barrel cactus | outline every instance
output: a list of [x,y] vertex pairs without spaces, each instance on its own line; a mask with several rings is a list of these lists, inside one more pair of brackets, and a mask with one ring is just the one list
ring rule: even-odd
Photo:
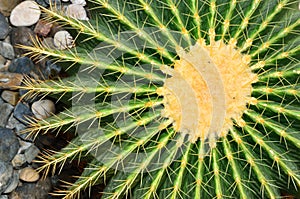
[[34,39],[34,45],[25,47],[30,55],[39,59],[50,58],[56,61],[70,71],[69,77],[45,81],[31,80],[27,79],[23,88],[28,89],[27,96],[55,96],[61,99],[67,99],[68,108],[46,119],[39,120],[32,118],[26,131],[35,136],[41,133],[63,133],[67,131],[74,132],[75,138],[59,152],[45,151],[38,161],[44,164],[39,169],[45,173],[59,171],[66,161],[79,161],[83,159],[89,163],[74,183],[67,183],[67,188],[55,193],[65,198],[77,198],[80,192],[98,184],[104,184],[102,198],[269,198],[281,198],[284,190],[296,191],[300,186],[299,160],[300,138],[299,78],[300,70],[299,58],[300,42],[299,34],[300,14],[297,0],[251,0],[247,1],[225,0],[90,0],[88,3],[90,20],[80,20],[67,16],[53,5],[50,9],[43,9],[47,20],[57,22],[70,32],[75,39],[72,47],[62,50],[46,45],[38,39]]

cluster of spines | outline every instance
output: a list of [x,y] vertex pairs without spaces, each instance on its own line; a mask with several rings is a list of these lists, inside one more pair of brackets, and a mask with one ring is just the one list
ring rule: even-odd
[[[40,169],[47,172],[52,167],[62,166],[65,161],[81,157],[92,152],[112,140],[111,147],[115,144],[115,138],[130,145],[129,149],[122,151],[119,157],[113,155],[114,149],[111,154],[111,161],[101,159],[106,163],[94,159],[74,184],[69,184],[69,190],[58,192],[68,198],[75,197],[83,190],[99,182],[100,178],[108,179],[106,177],[116,164],[121,164],[129,154],[147,146],[144,139],[151,139],[153,151],[145,152],[148,156],[143,162],[136,161],[136,165],[132,172],[123,174],[122,168],[109,183],[104,193],[104,198],[118,198],[136,191],[140,194],[133,197],[155,198],[163,197],[174,198],[184,198],[190,196],[197,198],[204,196],[219,198],[238,196],[243,199],[250,196],[276,198],[278,194],[278,183],[273,180],[279,178],[296,188],[300,187],[299,164],[298,160],[288,153],[293,147],[300,148],[300,135],[292,125],[300,119],[298,107],[299,101],[299,78],[293,78],[299,76],[299,60],[295,57],[299,52],[299,37],[291,37],[291,41],[284,41],[285,36],[299,36],[298,28],[300,24],[299,15],[280,15],[285,17],[277,22],[273,19],[297,1],[284,0],[268,2],[256,0],[246,2],[233,0],[224,2],[215,0],[149,1],[145,0],[131,1],[121,1],[93,0],[92,3],[96,5],[92,12],[100,11],[100,17],[87,23],[63,15],[55,10],[44,10],[50,20],[54,19],[61,24],[69,26],[85,37],[85,42],[97,40],[105,44],[90,53],[78,46],[72,49],[61,51],[44,46],[38,41],[31,47],[26,47],[30,52],[29,54],[71,63],[71,67],[77,64],[83,65],[82,69],[88,71],[98,69],[105,69],[118,73],[118,81],[124,74],[147,80],[146,87],[133,86],[129,88],[126,82],[119,87],[104,78],[92,80],[97,86],[90,87],[88,81],[81,77],[45,82],[26,81],[26,87],[31,95],[38,94],[77,93],[78,97],[90,92],[97,93],[95,99],[104,93],[112,96],[118,93],[142,94],[149,100],[137,102],[139,98],[134,97],[132,106],[126,105],[103,109],[104,105],[110,105],[109,101],[95,109],[90,106],[74,108],[42,121],[33,120],[29,131],[36,133],[60,129],[65,126],[75,127],[89,120],[91,127],[85,135],[99,134],[102,130],[107,133],[88,140],[82,140],[83,136],[74,140],[60,152],[46,154],[40,159],[45,165]],[[239,50],[250,55],[252,62],[251,69],[259,73],[259,84],[253,88],[253,94],[257,100],[255,105],[244,114],[249,118],[241,129],[236,128],[231,131],[229,136],[220,140],[216,148],[211,150],[211,154],[205,154],[204,143],[198,142],[194,145],[187,143],[170,146],[169,157],[160,160],[162,165],[158,171],[147,171],[146,164],[172,140],[178,141],[182,139],[169,127],[170,121],[160,120],[165,122],[159,124],[157,130],[138,140],[122,140],[121,136],[140,126],[145,126],[159,116],[158,112],[145,118],[139,111],[160,104],[160,99],[149,98],[155,93],[155,85],[150,82],[163,82],[165,77],[157,71],[165,64],[159,57],[171,62],[177,59],[174,53],[179,46],[188,47],[195,41],[202,42],[212,42],[219,39],[238,45]],[[116,127],[93,129],[93,122],[111,114],[136,110],[137,119],[121,129]],[[136,40],[118,33],[125,27],[129,29]],[[158,40],[146,27],[153,27],[163,41]],[[121,55],[121,59],[115,60],[115,51],[124,52],[132,56]],[[278,175],[270,174],[267,169],[278,169]],[[137,46],[134,41],[144,41],[143,46]],[[154,54],[148,54],[147,48],[154,50]],[[137,60],[134,65],[126,62],[131,60]],[[149,64],[150,68],[144,69],[142,64]],[[179,160],[172,158],[181,153]],[[254,178],[259,182],[259,188],[253,180]],[[111,59],[102,61],[106,56]],[[185,176],[193,177],[187,180]],[[271,116],[264,113],[271,112]],[[277,147],[278,143],[284,147]],[[106,51],[98,56],[107,47]],[[290,97],[294,100],[289,102]],[[161,137],[159,132],[163,132]]]

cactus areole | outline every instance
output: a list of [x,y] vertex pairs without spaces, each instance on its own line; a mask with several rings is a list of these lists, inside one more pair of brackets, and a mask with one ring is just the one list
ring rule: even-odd
[[251,98],[252,88],[251,84],[256,82],[258,78],[256,74],[252,73],[249,67],[250,57],[242,54],[237,49],[233,40],[228,46],[221,41],[211,42],[208,46],[203,40],[199,40],[195,45],[190,47],[189,52],[186,52],[182,49],[178,49],[177,53],[180,58],[174,65],[174,70],[167,67],[162,67],[163,71],[172,77],[166,79],[164,86],[158,89],[158,93],[164,96],[164,104],[165,108],[162,112],[162,115],[172,119],[175,130],[182,133],[188,134],[190,141],[194,143],[199,137],[203,141],[208,140],[210,147],[214,147],[218,137],[224,137],[233,126],[235,121],[237,125],[243,127],[244,123],[241,117],[243,113],[247,108],[246,105],[256,101]]

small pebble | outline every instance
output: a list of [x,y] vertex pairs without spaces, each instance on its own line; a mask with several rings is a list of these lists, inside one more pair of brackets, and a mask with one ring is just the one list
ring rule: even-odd
[[27,57],[21,57],[13,60],[11,64],[9,65],[8,70],[10,72],[15,73],[26,74],[30,74],[34,68],[34,63]]
[[27,0],[29,1],[24,1],[16,6],[12,11],[10,17],[10,21],[12,25],[17,26],[30,26],[34,24],[39,20],[41,13],[41,11],[37,3],[33,1]]
[[13,158],[12,163],[12,164],[14,168],[18,168],[21,167],[25,162],[26,164],[26,159],[24,154],[15,154],[17,155]]
[[8,43],[4,42],[1,42],[0,40],[0,54],[4,57],[9,59],[13,59],[15,56],[14,50],[12,45]]
[[1,95],[2,99],[3,99],[10,104],[15,106],[18,103],[19,99],[19,92],[14,91],[4,90]]
[[52,23],[47,22],[43,20],[39,20],[35,27],[34,32],[39,35],[45,37],[49,34],[53,25]]
[[5,161],[10,161],[14,158],[18,151],[20,145],[18,139],[14,133],[11,129],[1,128],[0,129],[0,160]]
[[14,7],[17,6],[18,3],[22,1],[20,0],[0,0],[0,12],[5,16],[9,16]]
[[8,186],[10,182],[11,178],[13,174],[13,168],[11,164],[7,162],[3,162],[0,158],[0,194],[3,193]]
[[80,20],[89,20],[89,17],[88,19],[87,14],[85,8],[81,5],[75,4],[71,4],[67,7],[66,11],[66,15],[73,18]]
[[35,159],[40,152],[40,151],[35,145],[31,145],[25,152],[24,154],[27,162],[30,163]]
[[13,171],[12,180],[11,178],[10,183],[3,193],[7,194],[11,192],[16,189],[19,183],[19,172],[17,171]]
[[71,0],[72,4],[76,4],[84,6],[86,5],[86,1],[84,0]]
[[41,101],[37,101],[32,104],[32,111],[36,118],[39,119],[45,119],[49,117],[54,113],[55,113],[55,104],[50,100],[39,100]]
[[2,103],[4,104],[0,104],[1,115],[0,120],[0,127],[5,127],[8,122],[8,120],[14,108],[13,106],[7,103]]
[[0,88],[9,89],[17,89],[14,87],[19,86],[20,86],[23,79],[23,75],[15,73],[12,73],[0,72]]
[[30,167],[25,167],[27,168],[24,168],[20,170],[20,174],[19,178],[24,181],[27,182],[34,182],[38,180],[39,179],[39,175],[35,170]]
[[62,50],[65,49],[74,47],[73,46],[73,38],[70,34],[69,32],[65,31],[58,31],[54,36],[54,45],[58,48]]
[[0,13],[0,40],[1,40],[5,39],[9,32],[9,26],[7,22],[5,17]]

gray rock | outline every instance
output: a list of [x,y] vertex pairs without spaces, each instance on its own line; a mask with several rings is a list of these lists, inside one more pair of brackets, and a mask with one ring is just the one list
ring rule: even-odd
[[71,4],[67,7],[66,11],[66,15],[73,18],[81,20],[89,20],[89,17],[88,19],[87,14],[85,8],[81,5],[77,4]]
[[0,13],[0,38],[1,40],[5,39],[9,32],[9,26],[7,22],[5,17]]
[[9,72],[14,73],[27,74],[27,75],[31,73],[31,72],[34,68],[34,65],[32,61],[27,57],[21,57],[14,59],[9,66],[8,69]]
[[0,199],[8,199],[8,196],[6,195],[0,195]]
[[21,138],[22,140],[32,142],[34,141],[33,137],[29,136],[29,132],[25,132],[21,131],[27,127],[24,125],[22,130],[18,131],[15,132],[17,136]]
[[47,7],[48,5],[45,0],[35,0],[35,2],[44,7]]
[[10,17],[10,21],[12,25],[17,26],[30,26],[34,24],[39,20],[41,13],[41,11],[38,5],[35,1],[23,1],[23,2],[17,5],[12,11]]
[[[7,43],[11,43],[10,35],[7,35],[7,36],[3,41]],[[11,27],[10,26],[10,28],[11,28]]]
[[15,56],[14,49],[12,45],[8,43],[4,42],[1,42],[0,40],[0,54],[4,57],[9,59],[13,59]]
[[12,113],[10,117],[8,120],[6,127],[7,128],[15,130],[17,132],[21,131],[21,130],[25,129],[26,126],[20,122],[15,118],[14,117]]
[[4,162],[0,160],[0,194],[4,192],[9,185],[11,179],[13,174],[13,168],[11,164],[6,162]]
[[8,122],[8,120],[14,108],[13,106],[7,103],[2,103],[4,104],[0,104],[1,115],[0,120],[0,127],[5,127]]
[[15,168],[19,168],[24,164],[26,163],[26,159],[24,154],[18,154],[13,158],[12,163],[13,167]]
[[5,71],[6,69],[5,65],[1,64],[0,65],[0,71]]
[[33,145],[33,143],[25,141],[20,140],[20,147],[18,151],[18,155],[19,154],[23,153]]
[[61,72],[62,68],[61,70],[61,66],[60,66],[55,63],[53,63],[49,60],[47,60],[45,64],[45,69],[43,71],[45,77],[48,78],[54,78],[58,77],[60,72]]
[[34,145],[33,145],[27,149],[24,154],[27,162],[30,163],[35,159],[40,152],[40,150]]
[[3,193],[7,194],[11,192],[17,188],[19,181],[19,173],[18,171],[14,171],[13,174],[13,175],[8,186]]
[[17,58],[12,61],[8,68],[8,71],[14,73],[26,74],[30,74],[31,72],[34,68],[34,63],[27,57],[19,57],[21,58]]
[[9,199],[36,199],[33,194],[35,193],[30,194],[25,190],[28,189],[33,189],[33,185],[21,183],[23,184],[21,185],[15,190],[9,194]]
[[37,190],[41,190],[39,191],[38,192],[37,194],[36,192],[36,198],[47,198],[49,197],[49,193],[51,190],[52,189],[51,180],[48,176],[46,179],[43,179],[39,180],[35,187],[36,187]]
[[36,184],[34,183],[22,183],[22,185],[20,186],[9,195],[10,199],[46,199],[50,196],[48,195],[51,190],[51,181],[49,177],[45,179],[46,180],[40,179]]
[[[11,42],[13,46],[19,45],[32,46],[32,42],[30,38],[34,38],[35,37],[35,33],[30,28],[24,27],[16,27],[18,28],[13,28],[11,34]],[[25,52],[26,51],[20,48],[15,48],[15,54],[19,56],[23,56],[21,55],[25,53]]]
[[17,153],[20,145],[18,139],[12,130],[4,128],[0,128],[0,160],[5,161],[11,161]]
[[13,112],[14,117],[20,121],[21,122],[25,124],[27,124],[29,122],[27,118],[33,116],[33,114],[30,109],[29,105],[25,103],[19,102],[16,106],[14,110],[14,114]]
[[[0,65],[5,65],[5,64],[7,60],[1,55],[0,56]],[[1,31],[1,30],[0,29],[0,31]]]

